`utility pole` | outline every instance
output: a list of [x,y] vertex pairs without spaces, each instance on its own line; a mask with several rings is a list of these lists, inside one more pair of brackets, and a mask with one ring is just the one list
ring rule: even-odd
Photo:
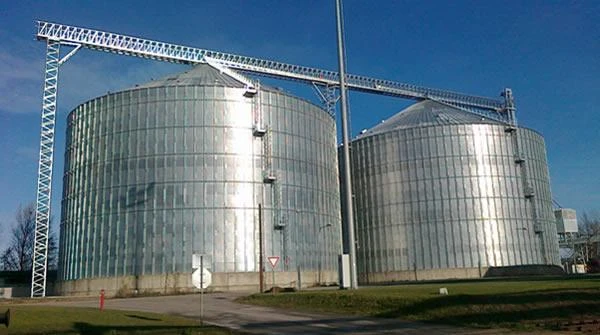
[[350,269],[351,283],[350,288],[355,290],[358,286],[357,282],[356,259],[356,253],[353,211],[350,158],[348,126],[349,122],[348,117],[347,94],[345,66],[345,54],[343,32],[343,21],[341,0],[336,0],[337,36],[338,51],[340,92],[341,102],[341,117],[342,123],[344,176],[343,180],[345,189],[345,196],[344,201],[346,213],[348,241],[349,245]]
[[260,293],[264,292],[264,245],[263,238],[264,240],[263,234],[262,205],[260,202],[258,205],[258,210],[259,232],[259,287]]

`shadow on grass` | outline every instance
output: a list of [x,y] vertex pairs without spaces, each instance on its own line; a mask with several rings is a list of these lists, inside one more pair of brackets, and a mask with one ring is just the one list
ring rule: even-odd
[[425,284],[451,284],[455,283],[459,284],[473,282],[471,283],[490,282],[550,282],[559,280],[562,281],[576,281],[580,280],[585,281],[600,281],[600,274],[582,274],[580,275],[563,275],[529,276],[507,277],[489,277],[465,279],[449,279],[431,280],[409,281],[395,281],[384,283],[376,282],[378,283],[363,283],[362,286],[372,287],[387,286],[394,286],[398,285],[411,286],[409,285],[419,286]]
[[426,321],[459,325],[489,325],[507,323],[515,323],[539,320],[569,320],[586,315],[596,318],[600,318],[600,291],[593,289],[583,291],[579,290],[566,291],[558,289],[554,290],[488,295],[457,295],[439,296],[411,303],[407,303],[374,315],[378,317],[391,318],[414,318]]
[[510,311],[492,311],[474,314],[473,313],[454,315],[445,317],[433,318],[426,321],[436,323],[466,326],[489,326],[500,325],[517,327],[519,325],[523,325],[531,327],[539,327],[553,329],[557,328],[562,322],[573,320],[597,319],[597,316],[590,316],[590,314],[596,314],[600,307],[600,303],[592,303],[588,304],[567,307],[561,306],[541,307],[528,310]]
[[584,291],[563,291],[554,292],[553,289],[548,291],[529,292],[517,294],[512,293],[508,294],[482,295],[457,295],[437,296],[401,307],[400,309],[407,312],[420,313],[438,308],[471,305],[525,305],[552,303],[575,304],[582,301],[600,301],[600,291],[596,290]]
[[217,327],[205,326],[167,326],[169,325],[160,326],[108,326],[92,324],[84,322],[75,322],[72,328],[81,334],[100,335],[113,334],[114,332],[133,333],[141,333],[146,332],[159,333],[164,330],[164,334],[188,334],[192,330],[196,331],[203,330],[214,330],[218,329]]
[[148,317],[136,315],[128,314],[125,316],[132,318],[144,320],[153,321],[162,321],[161,319],[157,318]]
[[457,328],[452,326],[438,327],[440,326],[432,327],[419,323],[394,319],[382,320],[378,322],[374,322],[363,317],[338,317],[313,319],[284,321],[252,322],[244,325],[244,329],[253,333],[259,330],[261,334],[271,333],[292,335],[317,334],[327,335],[342,334],[377,334],[381,333],[392,334],[416,334],[413,330],[420,329],[419,335],[435,329],[435,334],[450,334],[460,332]]

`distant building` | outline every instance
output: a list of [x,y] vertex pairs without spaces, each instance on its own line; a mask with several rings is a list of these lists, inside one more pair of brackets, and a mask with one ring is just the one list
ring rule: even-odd
[[573,209],[562,208],[554,211],[556,219],[557,231],[558,234],[573,233],[578,233],[578,227],[576,211]]

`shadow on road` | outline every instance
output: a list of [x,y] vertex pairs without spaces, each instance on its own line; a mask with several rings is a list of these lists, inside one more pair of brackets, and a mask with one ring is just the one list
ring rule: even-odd
[[76,322],[73,327],[79,334],[100,335],[114,334],[115,332],[121,333],[134,334],[137,332],[160,332],[162,329],[166,333],[173,334],[182,333],[190,329],[195,330],[205,329],[206,331],[219,329],[217,327],[205,326],[207,327],[197,326],[111,326],[97,325],[84,322]]
[[[262,330],[268,330],[270,333],[277,332],[284,334],[306,334],[307,330],[312,334],[376,334],[380,333],[401,334],[423,334],[423,324],[417,322],[413,322],[390,319],[380,319],[374,320],[361,317],[350,317],[344,318],[336,317],[334,318],[323,318],[315,320],[306,320],[246,323],[240,328],[246,331],[255,332]],[[455,334],[472,333],[472,330],[465,330],[449,326],[439,325],[429,325],[427,328],[427,335],[444,334]]]

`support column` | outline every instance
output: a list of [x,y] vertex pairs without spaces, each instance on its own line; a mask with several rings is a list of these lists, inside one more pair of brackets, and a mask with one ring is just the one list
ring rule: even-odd
[[50,210],[51,191],[55,126],[58,80],[60,41],[48,40],[47,45],[45,74],[41,122],[41,135],[37,189],[35,234],[33,256],[31,297],[45,297],[47,265]]

